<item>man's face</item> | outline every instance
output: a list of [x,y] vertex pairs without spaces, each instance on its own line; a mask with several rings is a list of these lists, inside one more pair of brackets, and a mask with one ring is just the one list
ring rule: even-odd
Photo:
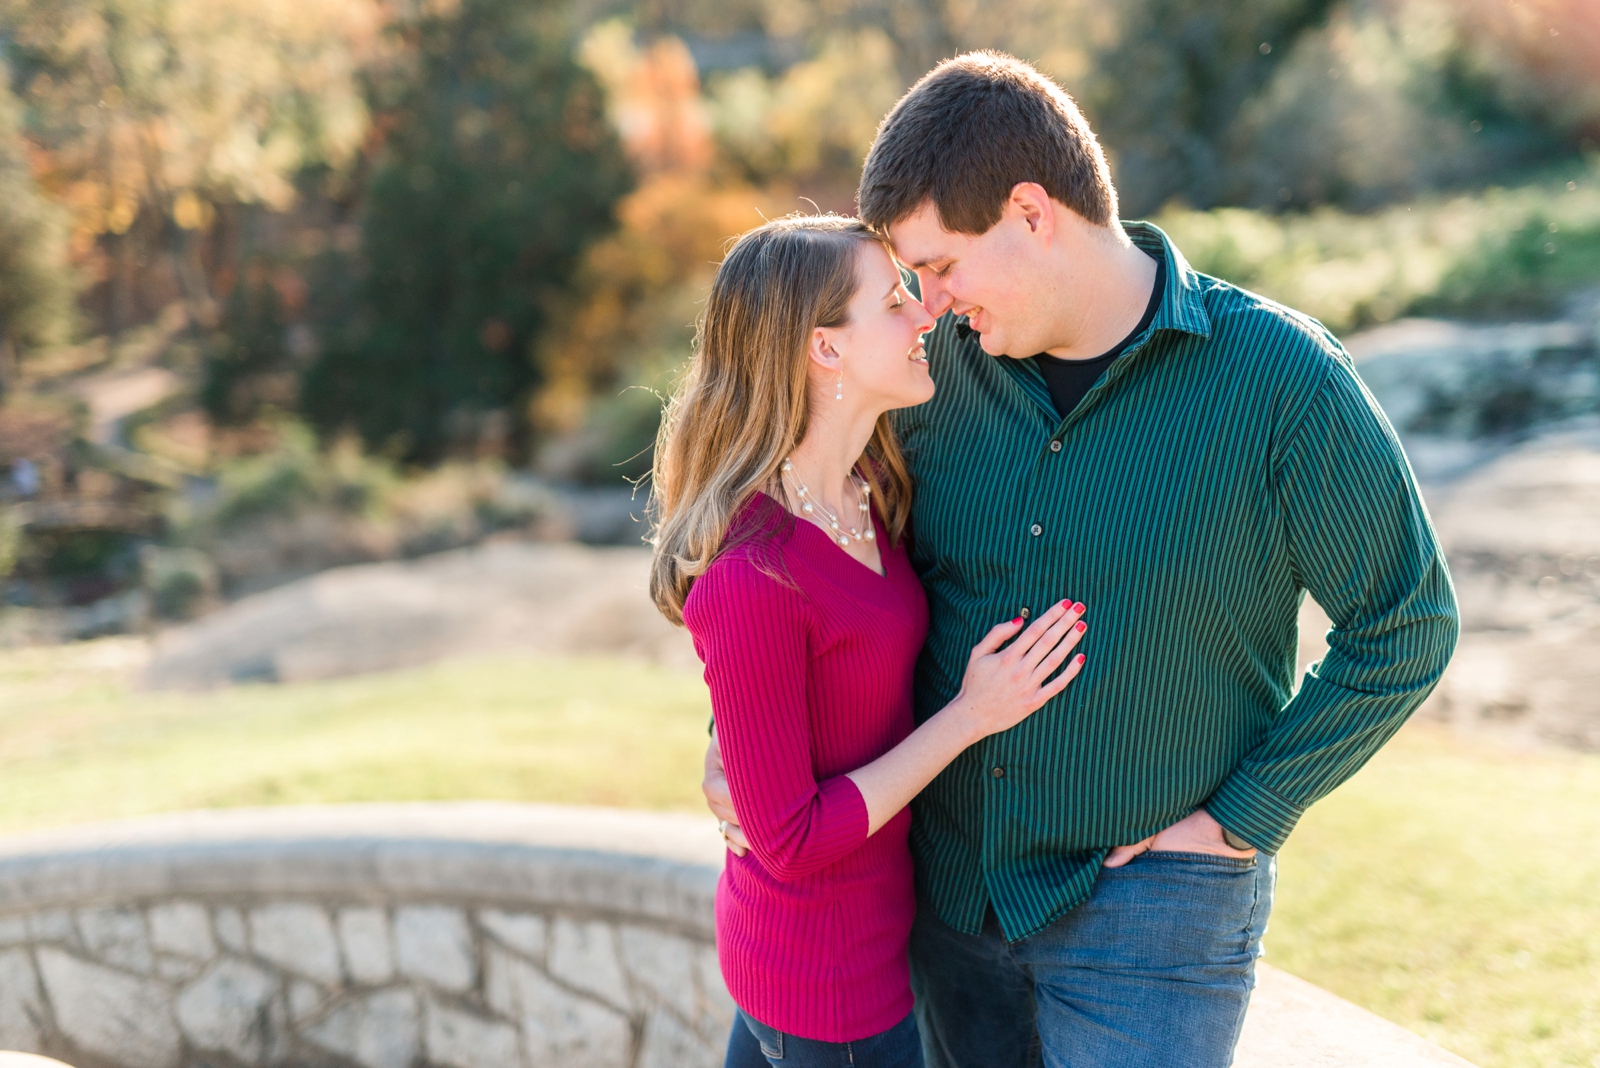
[[931,199],[911,215],[889,227],[889,235],[898,259],[917,274],[924,306],[936,317],[950,311],[967,318],[969,324],[980,336],[981,347],[989,354],[1025,358],[1050,347],[1033,293],[1040,277],[1039,240],[1019,211],[1009,201],[999,222],[982,235],[953,233],[943,228]]

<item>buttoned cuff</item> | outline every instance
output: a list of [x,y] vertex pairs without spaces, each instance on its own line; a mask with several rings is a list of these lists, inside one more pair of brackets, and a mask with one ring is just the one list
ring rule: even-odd
[[1226,830],[1250,843],[1263,853],[1278,854],[1305,809],[1288,801],[1245,771],[1237,769],[1204,804],[1204,808]]

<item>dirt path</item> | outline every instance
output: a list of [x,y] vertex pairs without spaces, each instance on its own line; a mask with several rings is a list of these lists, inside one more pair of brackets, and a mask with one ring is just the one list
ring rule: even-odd
[[85,401],[90,411],[90,440],[99,445],[120,445],[120,423],[127,417],[167,398],[183,388],[183,381],[177,374],[163,367],[147,366],[130,369],[108,371],[87,376],[73,383],[71,392]]

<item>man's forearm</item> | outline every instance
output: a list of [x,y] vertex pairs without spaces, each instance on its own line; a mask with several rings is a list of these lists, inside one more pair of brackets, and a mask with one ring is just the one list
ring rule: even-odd
[[[1279,713],[1263,742],[1250,752],[1203,805],[1225,830],[1265,852],[1277,853],[1306,809],[1353,775],[1403,724],[1434,688],[1453,650],[1457,628],[1453,597],[1441,575],[1439,611],[1387,634],[1385,641],[1394,654],[1388,670],[1374,670],[1372,663],[1357,666],[1340,646],[1346,643],[1337,630],[1330,636],[1330,651],[1315,675],[1308,672],[1300,691]],[[1389,685],[1374,685],[1386,675]]]

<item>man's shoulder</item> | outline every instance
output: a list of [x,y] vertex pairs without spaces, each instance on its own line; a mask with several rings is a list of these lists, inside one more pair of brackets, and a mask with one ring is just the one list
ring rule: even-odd
[[1301,424],[1307,414],[1320,403],[1366,411],[1376,410],[1376,404],[1362,383],[1350,354],[1332,332],[1316,319],[1276,301],[1224,281],[1201,277],[1210,288],[1206,297],[1213,305],[1211,342],[1224,358],[1228,374],[1248,379],[1261,409],[1276,412],[1285,430]]
[[1241,361],[1265,373],[1302,374],[1316,370],[1329,371],[1336,365],[1348,368],[1352,361],[1340,341],[1318,320],[1284,304],[1221,279],[1199,274],[1196,278],[1211,321],[1211,343],[1225,347]]

